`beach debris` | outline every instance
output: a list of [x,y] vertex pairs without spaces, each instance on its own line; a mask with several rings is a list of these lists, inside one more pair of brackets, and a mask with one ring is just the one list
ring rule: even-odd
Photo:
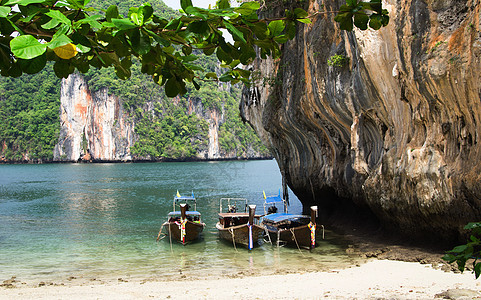
[[19,281],[16,280],[16,276],[12,276],[10,279],[4,280],[2,284],[0,286],[8,288],[14,288],[17,287],[13,284]]
[[446,291],[435,295],[435,298],[449,299],[456,300],[462,300],[481,299],[481,293],[478,292],[473,290],[467,289],[450,289]]

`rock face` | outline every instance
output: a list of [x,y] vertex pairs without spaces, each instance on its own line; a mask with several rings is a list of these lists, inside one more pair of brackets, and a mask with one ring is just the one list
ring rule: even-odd
[[122,106],[121,100],[117,97],[108,94],[107,89],[102,89],[96,93],[91,93],[88,88],[86,82],[81,75],[74,74],[62,80],[61,93],[61,106],[60,111],[61,129],[59,141],[54,150],[54,160],[61,161],[95,160],[110,161],[126,161],[131,160],[130,149],[135,140],[134,131],[134,124],[128,117]]
[[[108,88],[103,88],[93,94],[89,89],[86,81],[80,74],[74,74],[62,80],[61,93],[61,106],[60,111],[61,129],[58,143],[54,150],[54,161],[129,161],[133,159],[130,150],[138,138],[134,131],[136,121],[123,109],[122,99],[108,93]],[[224,113],[215,109],[204,109],[201,99],[191,98],[188,102],[188,115],[193,113],[206,120],[208,124],[208,140],[206,148],[198,153],[196,158],[201,160],[208,159],[237,159],[237,153],[222,153],[219,144],[219,127],[224,121]],[[243,158],[256,158],[261,157],[259,153],[249,149]],[[152,103],[146,103],[145,111],[151,111],[153,107]]]
[[[257,61],[255,67],[266,81],[275,83],[266,87],[259,82],[256,87],[244,90],[241,112],[270,147],[288,184],[305,205],[318,204],[326,216],[350,210],[371,212],[386,227],[411,237],[433,237],[447,242],[457,238],[463,225],[470,221],[480,221],[481,214],[481,146],[478,142],[478,134],[481,130],[481,17],[479,0],[387,0],[382,2],[390,15],[390,25],[378,31],[340,32],[331,15],[319,14],[312,24],[299,26],[296,38],[283,46],[283,57],[277,61]],[[305,7],[311,14],[318,10],[338,11],[338,1],[314,0]],[[340,67],[331,66],[326,62],[335,55],[348,60]]]

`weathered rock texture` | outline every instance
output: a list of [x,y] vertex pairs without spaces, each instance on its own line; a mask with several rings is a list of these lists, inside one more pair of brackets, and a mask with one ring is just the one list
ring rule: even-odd
[[[391,19],[388,26],[378,31],[341,32],[331,15],[320,14],[311,25],[299,26],[297,37],[283,46],[283,57],[278,61],[258,61],[255,66],[268,81],[278,83],[264,87],[260,82],[256,87],[245,90],[241,107],[242,114],[270,146],[289,185],[305,205],[318,204],[326,215],[352,208],[372,212],[386,227],[397,230],[408,236],[421,237],[431,236],[447,241],[457,238],[461,227],[469,221],[480,221],[481,214],[481,146],[478,142],[478,135],[481,131],[481,53],[480,0],[387,0],[382,3],[389,11]],[[338,11],[339,1],[325,1],[318,0],[307,3],[305,8],[312,14],[324,6],[327,11]],[[328,66],[327,61],[332,55],[342,55],[350,59],[343,67]]]
[[60,117],[61,123],[61,129],[59,141],[54,150],[54,160],[75,161],[82,160],[127,161],[131,160],[130,149],[135,140],[134,129],[134,123],[123,109],[121,101],[118,97],[108,94],[108,89],[102,89],[96,93],[91,93],[88,88],[86,82],[81,75],[73,74],[66,79],[62,80]]

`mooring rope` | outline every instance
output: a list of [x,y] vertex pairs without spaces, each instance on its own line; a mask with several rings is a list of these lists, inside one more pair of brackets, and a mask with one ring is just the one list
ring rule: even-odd
[[173,253],[172,242],[172,240],[171,227],[170,228],[171,224],[169,223],[168,223],[169,231],[169,237],[170,243],[171,253]]
[[[161,226],[161,227],[158,234],[156,241],[158,242],[160,238],[160,236],[162,233],[163,226]],[[163,239],[165,236],[164,234],[164,236]]]
[[302,256],[304,256],[304,255],[301,250],[298,243],[295,235],[294,230],[293,228],[290,228],[290,230],[292,234],[297,247]]
[[235,236],[232,228],[230,228],[228,229],[231,234],[234,247],[234,248],[237,253],[237,250],[235,240]]
[[[269,240],[269,242],[272,246],[272,241],[267,228],[265,226],[264,228],[265,234],[268,238]],[[264,241],[267,242],[267,241],[264,237]]]

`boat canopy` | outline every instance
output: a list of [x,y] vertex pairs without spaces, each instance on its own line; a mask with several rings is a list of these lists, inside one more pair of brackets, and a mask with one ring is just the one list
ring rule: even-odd
[[301,219],[310,218],[310,217],[306,215],[302,215],[285,213],[276,213],[272,214],[266,215],[262,218],[265,220],[274,223],[278,223],[283,221],[297,219]]
[[274,195],[266,196],[265,191],[263,191],[264,201],[264,213],[267,214],[269,213],[267,209],[268,207],[272,206],[276,207],[276,203],[282,203],[284,212],[287,213],[287,203],[281,196],[280,189],[278,195]]
[[178,209],[179,209],[180,204],[184,204],[183,203],[190,205],[188,206],[189,208],[192,204],[193,206],[193,211],[196,211],[196,199],[194,195],[194,192],[192,191],[191,195],[186,196],[182,196],[179,192],[178,189],[175,198],[174,196],[173,207],[173,211],[175,211]]
[[276,195],[278,196],[267,196],[265,199],[265,203],[269,204],[272,203],[280,202],[284,202],[284,200],[279,196],[281,195]]
[[[197,211],[186,211],[186,215],[191,216],[201,216],[201,213]],[[174,212],[169,212],[168,216],[174,216],[181,215],[181,212],[179,211],[172,211]]]
[[193,197],[189,196],[179,196],[181,197],[176,197],[174,198],[176,202],[177,201],[181,201],[190,200],[194,201],[197,200]]

